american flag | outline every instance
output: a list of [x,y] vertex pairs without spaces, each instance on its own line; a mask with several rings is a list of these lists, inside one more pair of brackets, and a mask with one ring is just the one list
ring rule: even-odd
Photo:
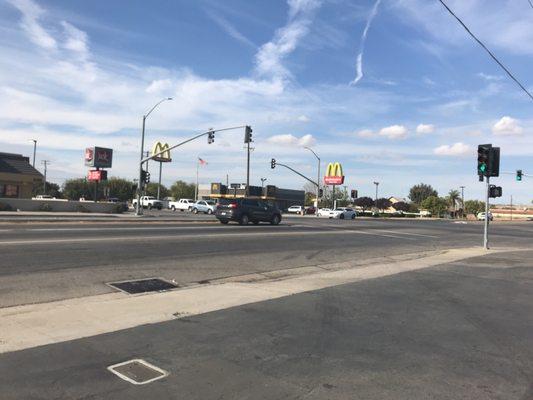
[[208,163],[204,160],[202,158],[198,157],[198,161],[200,165],[207,165]]

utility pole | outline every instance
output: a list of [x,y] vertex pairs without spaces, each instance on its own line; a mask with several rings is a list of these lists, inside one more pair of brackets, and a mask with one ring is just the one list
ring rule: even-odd
[[36,156],[36,149],[37,141],[38,140],[34,139],[29,140],[32,141],[34,143],[33,150],[33,160],[32,164],[33,168],[35,168]]
[[510,199],[510,206],[511,222],[513,219],[513,197],[511,194]]
[[247,171],[246,190],[246,197],[248,197],[250,192],[249,190],[250,178],[250,142],[247,142]]
[[461,190],[461,203],[462,205],[461,210],[462,210],[461,214],[461,218],[464,219],[465,212],[464,199],[464,190],[465,186],[460,186]]
[[320,174],[321,160],[319,156],[311,148],[306,146],[305,149],[311,151],[318,161],[318,165],[316,194],[316,209],[315,214],[318,218],[319,199],[320,195]]
[[378,204],[377,206],[378,196],[378,190],[379,182],[373,181],[374,185],[376,185],[375,200],[375,205],[377,211],[378,209]]
[[194,197],[195,203],[198,199],[198,195],[199,179],[199,168],[200,162],[198,158],[197,162],[196,175],[196,182],[195,195],[195,199]]
[[262,194],[263,192],[264,186],[264,182],[268,179],[266,178],[260,178],[262,187]]
[[226,174],[226,186],[228,189],[229,185],[229,174]]
[[46,189],[47,171],[47,167],[50,162],[49,160],[42,160],[41,162],[44,166],[44,173],[43,190],[43,194],[46,194]]

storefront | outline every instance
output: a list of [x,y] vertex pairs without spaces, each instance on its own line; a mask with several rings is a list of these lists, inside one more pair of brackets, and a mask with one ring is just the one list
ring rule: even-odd
[[5,153],[0,153],[0,197],[9,198],[32,198],[33,188],[43,184],[43,175],[32,166],[29,161],[29,157],[25,157],[19,154]]

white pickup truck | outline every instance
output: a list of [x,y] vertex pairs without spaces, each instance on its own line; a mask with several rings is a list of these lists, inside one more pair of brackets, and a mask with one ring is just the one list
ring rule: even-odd
[[[156,208],[160,210],[162,209],[163,203],[159,200],[158,200],[153,196],[141,196],[140,201],[141,206],[144,208],[153,209],[151,208]],[[132,202],[133,207],[135,208],[137,203],[137,199],[135,197]]]
[[170,209],[173,211],[179,210],[183,212],[183,211],[187,211],[191,210],[195,202],[191,199],[180,199],[177,201],[173,201],[169,202],[168,207]]

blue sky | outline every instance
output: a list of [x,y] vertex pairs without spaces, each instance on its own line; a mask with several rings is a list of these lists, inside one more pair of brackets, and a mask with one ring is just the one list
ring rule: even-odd
[[[57,1],[5,0],[0,3],[0,150],[32,154],[30,138],[39,140],[37,161],[51,159],[49,177],[57,182],[87,174],[82,159],[84,147],[94,145],[113,147],[116,153],[111,175],[134,178],[140,143],[141,116],[162,97],[172,96],[175,100],[164,103],[147,119],[147,144],[163,139],[171,144],[207,128],[251,124],[254,130],[255,149],[252,156],[252,182],[259,184],[262,176],[278,186],[301,188],[304,182],[282,169],[271,170],[269,160],[273,157],[315,177],[315,159],[303,146],[312,146],[325,162],[340,161],[344,166],[347,187],[358,189],[361,196],[373,194],[373,181],[379,180],[382,195],[406,196],[410,186],[420,182],[432,184],[442,195],[464,184],[466,198],[481,198],[483,187],[475,175],[475,150],[478,143],[501,145],[502,171],[528,170],[533,154],[532,121],[533,102],[515,86],[436,1],[418,0],[315,0],[263,1],[257,0],[205,1]],[[449,0],[449,4],[529,89],[533,89],[530,71],[533,60],[533,10],[526,1]],[[241,131],[219,134],[211,147],[203,139],[174,151],[172,163],[164,166],[163,182],[168,184],[177,179],[194,180],[198,155],[208,162],[200,174],[201,182],[224,181],[227,173],[232,181],[245,181],[245,156]],[[533,178],[516,184],[512,175],[503,175],[494,181],[504,187],[504,202],[512,194],[515,202],[531,203]]]

